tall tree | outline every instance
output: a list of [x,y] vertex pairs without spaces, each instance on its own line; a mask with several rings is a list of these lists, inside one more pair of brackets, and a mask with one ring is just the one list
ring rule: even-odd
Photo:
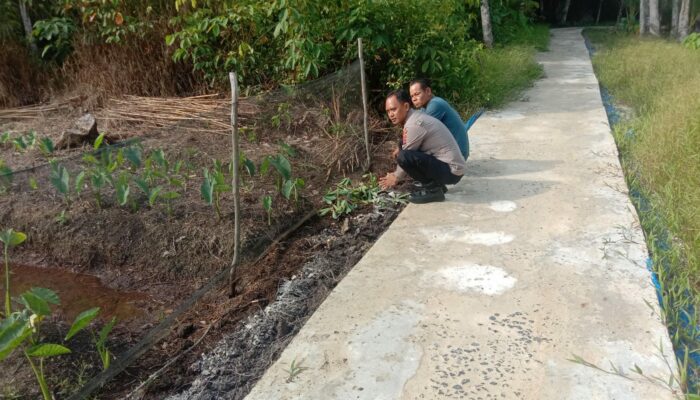
[[38,55],[38,50],[36,45],[33,39],[32,32],[32,25],[30,17],[28,13],[27,7],[26,0],[18,0],[19,6],[20,14],[26,37],[27,42],[30,48],[30,50],[34,55]]
[[561,11],[559,23],[562,25],[565,24],[568,16],[568,11],[570,6],[571,0],[565,0],[564,5]]
[[689,34],[690,30],[690,16],[691,0],[681,0],[681,4],[678,17],[678,37],[679,41],[683,40]]
[[481,16],[482,24],[483,38],[485,45],[489,48],[493,48],[493,37],[492,30],[490,13],[489,0],[481,0]]
[[651,35],[659,37],[660,33],[660,27],[659,4],[659,0],[649,0],[649,21],[648,28]]
[[640,31],[640,35],[644,35],[648,33],[649,29],[648,28],[648,10],[649,0],[640,0],[639,21]]
[[596,26],[599,22],[601,13],[603,2],[603,0],[599,0],[598,11],[597,10],[596,22]]
[[670,34],[672,38],[676,38],[678,35],[678,26],[680,6],[680,0],[672,0],[671,26],[671,30]]
[[[619,7],[616,22],[616,24],[619,24],[621,20],[624,7],[624,0],[619,0]],[[628,18],[629,20],[629,17]]]

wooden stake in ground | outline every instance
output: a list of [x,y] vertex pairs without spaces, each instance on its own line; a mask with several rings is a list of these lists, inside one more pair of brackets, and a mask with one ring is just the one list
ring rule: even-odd
[[368,125],[367,93],[366,88],[366,82],[364,65],[363,56],[363,52],[362,39],[358,37],[358,52],[360,64],[361,87],[363,107],[363,116],[364,114],[363,124],[367,157],[367,161],[365,171],[369,170],[371,163],[371,155],[369,134]]
[[235,284],[236,270],[239,264],[240,252],[240,215],[239,208],[240,204],[239,197],[239,149],[237,129],[237,115],[238,91],[237,76],[235,72],[230,72],[229,75],[231,90],[232,101],[231,110],[232,140],[232,188],[234,200],[234,252],[230,267],[229,280],[230,291],[228,296],[232,297],[235,296]]

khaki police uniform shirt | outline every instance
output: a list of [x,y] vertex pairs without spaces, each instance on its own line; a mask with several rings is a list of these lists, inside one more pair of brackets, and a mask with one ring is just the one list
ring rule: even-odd
[[[444,124],[435,118],[419,110],[410,109],[408,113],[408,116],[403,129],[403,140],[402,149],[420,151],[433,156],[449,165],[452,174],[459,176],[463,176],[465,169],[465,161],[453,136]],[[399,165],[394,173],[399,180],[406,178],[408,174]]]

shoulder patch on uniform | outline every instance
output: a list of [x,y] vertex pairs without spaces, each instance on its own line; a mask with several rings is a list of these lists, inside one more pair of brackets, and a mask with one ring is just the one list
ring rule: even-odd
[[424,122],[421,118],[417,118],[416,121],[416,125],[421,126],[425,125],[424,124]]

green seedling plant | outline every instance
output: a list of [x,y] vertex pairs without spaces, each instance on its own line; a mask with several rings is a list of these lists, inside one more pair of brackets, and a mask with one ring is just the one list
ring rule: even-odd
[[10,132],[8,131],[6,131],[1,134],[0,135],[0,145],[4,145],[10,142],[11,136]]
[[96,139],[93,145],[95,152],[84,155],[83,160],[86,165],[86,175],[90,177],[91,189],[98,209],[102,207],[102,190],[109,184],[113,186],[115,184],[113,176],[120,164],[119,159],[124,157],[116,157],[109,148],[100,149],[103,143],[105,133],[101,133]]
[[51,138],[47,137],[43,137],[43,138],[39,140],[39,149],[41,152],[45,157],[49,157],[53,154],[55,150],[55,146]]
[[102,363],[103,370],[107,370],[109,367],[111,362],[112,354],[107,346],[107,339],[113,328],[116,322],[116,317],[113,317],[110,322],[104,325],[100,330],[96,336],[93,332],[93,340],[95,344],[98,354]]
[[276,187],[280,191],[284,181],[291,179],[292,169],[291,164],[287,158],[283,155],[277,154],[278,155],[265,157],[262,162],[260,168],[260,175],[267,175],[271,168],[269,167],[273,167],[277,174],[275,178]]
[[13,171],[10,167],[5,164],[4,160],[0,159],[0,194],[4,194],[8,192],[11,187],[14,175]]
[[291,127],[292,118],[291,111],[290,113],[291,104],[286,102],[282,102],[277,107],[277,113],[271,117],[271,122],[272,126],[276,128],[280,128],[283,122],[287,127]]
[[337,219],[345,215],[351,214],[359,205],[372,204],[378,207],[384,207],[395,204],[405,204],[407,201],[405,195],[382,195],[376,175],[371,174],[367,174],[362,177],[365,179],[355,186],[349,178],[344,178],[338,183],[334,189],[330,189],[323,198],[324,202],[329,206],[320,210],[320,215],[326,215],[330,213],[333,219]]
[[130,184],[129,186],[130,176],[128,173],[121,173],[115,182],[116,196],[117,201],[120,206],[125,206],[128,202],[130,190]]
[[262,197],[262,204],[263,208],[266,212],[268,225],[271,225],[272,204],[272,196],[268,195],[266,195]]
[[331,189],[323,196],[323,201],[330,206],[321,209],[319,212],[322,217],[330,213],[333,219],[337,219],[344,215],[352,213],[358,206],[353,192],[352,183],[351,179],[346,177],[341,180],[336,186],[335,189]]
[[285,199],[290,200],[290,198],[293,198],[295,203],[299,202],[298,201],[299,191],[305,187],[305,181],[301,178],[296,178],[292,179],[286,180],[283,184],[281,192]]
[[52,161],[51,165],[51,169],[49,179],[51,183],[58,192],[62,195],[67,206],[70,207],[71,200],[71,196],[70,183],[71,177],[69,171],[62,165]]
[[23,152],[34,147],[36,143],[36,135],[35,131],[31,131],[26,134],[12,139],[12,143],[18,152]]
[[36,177],[32,176],[28,178],[28,181],[29,185],[32,190],[37,190],[39,186]]
[[[21,295],[18,300],[25,308],[11,313],[0,322],[0,361],[4,360],[17,349],[21,349],[29,365],[34,373],[44,400],[52,400],[53,396],[47,382],[44,366],[45,359],[71,353],[70,349],[62,344],[45,342],[41,333],[42,322],[51,314],[51,305],[60,305],[60,300],[57,294],[50,289],[34,287]],[[79,314],[74,321],[65,337],[64,342],[69,340],[89,325],[91,321],[97,317],[100,308],[92,308]],[[106,331],[107,335],[111,327]],[[106,349],[103,341],[102,346]]]
[[159,197],[159,195],[162,190],[162,186],[151,187],[148,182],[144,179],[139,177],[134,179],[134,181],[137,186],[146,196],[149,207],[153,208],[156,204]]
[[26,240],[26,234],[14,230],[10,228],[5,230],[0,233],[0,241],[2,241],[4,245],[4,250],[5,282],[5,317],[8,317],[11,313],[10,284],[9,249],[18,246]]
[[[239,154],[239,171],[245,171],[250,178],[256,174],[256,168],[255,163],[251,160],[241,151]],[[232,176],[233,172],[233,164],[229,164],[229,172]],[[239,176],[243,176],[241,173]]]
[[221,214],[220,199],[222,194],[231,190],[231,185],[227,182],[227,178],[223,171],[221,161],[215,159],[213,168],[211,172],[206,168],[203,170],[204,180],[200,188],[201,196],[208,205],[213,206],[219,219],[223,216]]
[[288,373],[288,377],[286,381],[287,383],[291,383],[300,373],[308,369],[309,368],[302,365],[303,361],[297,362],[295,358],[291,363],[289,368],[286,372]]

